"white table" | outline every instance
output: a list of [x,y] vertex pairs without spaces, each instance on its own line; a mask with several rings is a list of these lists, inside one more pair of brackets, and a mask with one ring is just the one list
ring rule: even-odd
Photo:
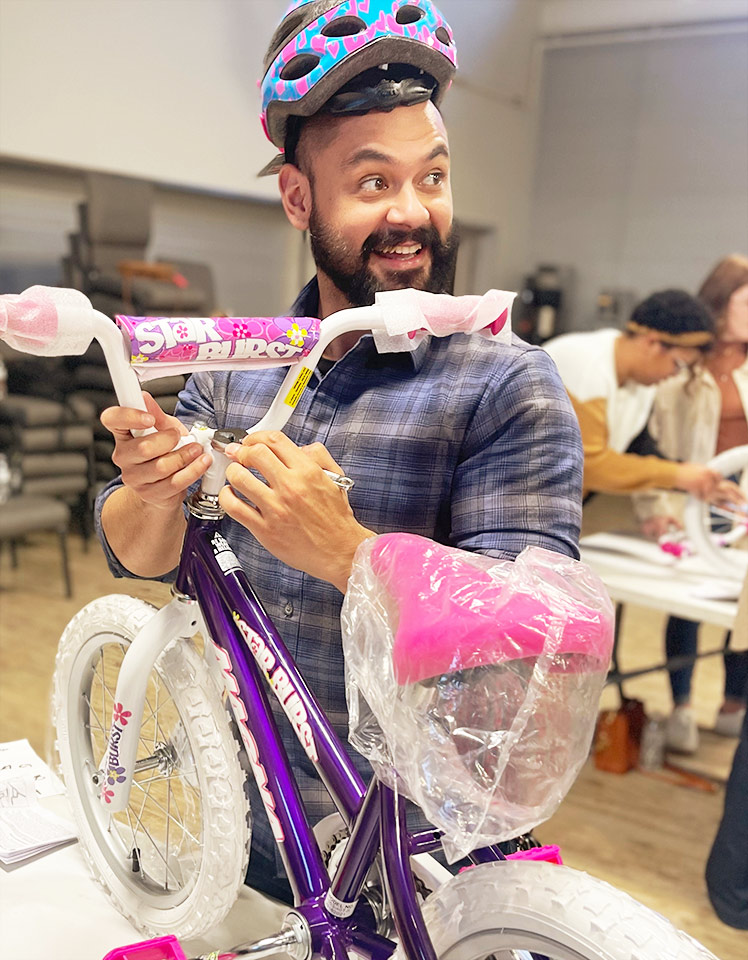
[[[608,533],[600,533],[581,539],[581,557],[602,579],[612,600],[620,606],[630,603],[699,622],[712,624],[730,630],[735,622],[739,586],[714,573],[700,557],[677,559],[663,552],[657,544],[631,535]],[[617,615],[614,648],[608,682],[617,684],[623,698],[622,683],[637,676],[668,668],[668,663],[662,662],[629,672],[620,669],[619,630],[621,621]],[[670,669],[694,661],[677,657],[670,665]],[[722,651],[710,650],[701,652],[698,656],[708,656]]]
[[[113,948],[147,939],[116,911],[101,887],[92,878],[82,856],[79,843],[46,854],[37,860],[19,865],[9,872],[0,869],[0,957],[28,960],[100,960]],[[224,922],[202,939],[181,942],[188,956],[196,956],[215,948],[226,949],[237,944],[278,933],[287,909],[244,887],[235,905]],[[61,816],[68,808],[63,798],[51,798],[43,802]]]
[[[632,603],[696,621],[730,629],[734,624],[737,607],[737,593],[735,586],[713,571],[698,556],[678,560],[663,552],[657,544],[630,535],[611,533],[600,533],[581,539],[581,557],[602,579],[613,601],[617,603]],[[707,598],[706,593],[711,593],[712,597],[723,594],[724,599]]]

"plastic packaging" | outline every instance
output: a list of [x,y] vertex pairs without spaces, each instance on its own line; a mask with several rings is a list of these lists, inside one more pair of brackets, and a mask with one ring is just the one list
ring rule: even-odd
[[79,291],[70,289],[40,286],[33,286],[17,295],[0,295],[0,338],[14,349],[37,356],[50,356],[81,355],[86,351],[94,335],[93,320],[95,311],[87,297]]
[[430,334],[441,337],[457,333],[469,334],[478,333],[484,337],[506,343],[511,342],[511,308],[517,293],[492,289],[481,296],[471,295],[457,297],[407,288],[398,290],[378,292],[375,296],[375,304],[383,310],[385,330],[374,332],[375,345],[379,353],[413,351],[424,337]]
[[373,764],[379,778],[417,803],[432,823],[445,832],[444,850],[451,863],[477,847],[513,838],[548,818],[565,796],[589,752],[601,692],[612,651],[614,610],[601,582],[586,565],[538,547],[527,548],[513,563],[450,548],[410,534],[390,534],[367,540],[357,552],[341,615],[351,742]]
[[141,381],[177,372],[193,373],[203,370],[259,368],[294,364],[307,356],[319,339],[320,320],[313,318],[280,317],[276,318],[252,317],[179,318],[171,317],[138,317],[119,315],[115,319],[130,343],[131,364]]

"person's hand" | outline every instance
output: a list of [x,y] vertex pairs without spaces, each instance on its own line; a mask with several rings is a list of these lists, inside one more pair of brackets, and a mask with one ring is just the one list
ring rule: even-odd
[[654,515],[640,522],[640,530],[643,536],[654,540],[658,540],[667,534],[677,532],[682,530],[682,526],[675,517],[668,515]]
[[715,490],[709,498],[710,503],[728,509],[733,509],[741,512],[745,512],[745,508],[748,502],[745,495],[737,483],[728,479],[722,479],[718,484]]
[[709,500],[716,491],[723,480],[722,476],[716,471],[702,464],[692,463],[684,463],[678,465],[675,484],[677,488],[691,494],[699,499]]
[[[189,486],[203,475],[212,461],[199,444],[193,442],[175,450],[175,445],[188,431],[180,421],[164,413],[149,393],[143,392],[148,412],[122,407],[109,407],[101,415],[101,422],[115,437],[115,448],[112,459],[121,472],[123,483],[144,502],[161,509],[174,510],[180,506],[185,492]],[[145,429],[154,426],[157,432],[134,438],[131,431]]]
[[[229,445],[226,452],[236,461],[229,465],[226,476],[229,484],[220,493],[219,502],[228,515],[247,528],[268,551],[287,565],[334,584],[344,593],[356,548],[365,539],[375,535],[356,520],[345,493],[322,471],[344,472],[321,443],[300,448],[281,432],[258,432],[244,438],[241,445]],[[252,474],[250,470],[257,471],[265,482]]]

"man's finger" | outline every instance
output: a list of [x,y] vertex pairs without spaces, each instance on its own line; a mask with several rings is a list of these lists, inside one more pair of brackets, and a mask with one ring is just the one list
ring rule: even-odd
[[272,451],[286,467],[304,466],[308,463],[308,459],[298,446],[284,434],[279,431],[262,431],[245,436],[242,440],[242,447],[249,449],[257,445],[263,445]]
[[323,469],[329,470],[342,475],[344,472],[341,466],[336,462],[327,449],[322,443],[317,442],[312,444],[306,445],[300,448],[305,455]]
[[124,435],[129,435],[130,431],[147,429],[155,425],[155,418],[153,414],[132,408],[120,407],[108,407],[101,413],[100,420],[103,426],[113,434]]

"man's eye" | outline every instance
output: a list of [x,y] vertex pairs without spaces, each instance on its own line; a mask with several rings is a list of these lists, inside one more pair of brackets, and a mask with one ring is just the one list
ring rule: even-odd
[[369,177],[362,181],[360,185],[360,190],[367,192],[377,192],[385,189],[386,185],[382,177]]
[[441,184],[446,180],[446,175],[443,171],[435,170],[428,173],[424,179],[424,183],[428,186],[436,186]]

